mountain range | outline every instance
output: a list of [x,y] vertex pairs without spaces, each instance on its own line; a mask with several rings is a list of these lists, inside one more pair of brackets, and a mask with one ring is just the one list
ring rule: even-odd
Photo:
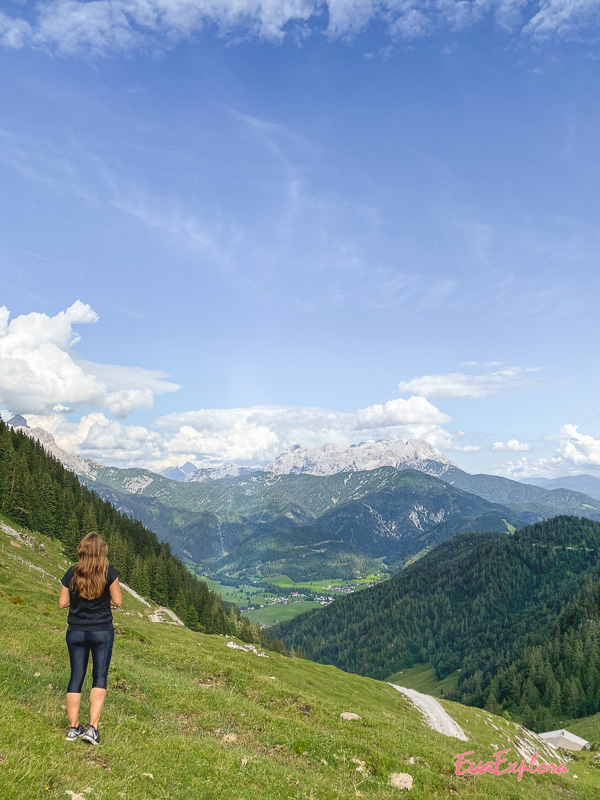
[[545,489],[496,476],[467,474],[426,442],[368,442],[347,449],[333,444],[315,448],[291,447],[262,471],[218,477],[212,469],[191,472],[192,464],[184,465],[187,476],[183,482],[143,469],[110,467],[65,452],[44,429],[16,426],[80,476],[82,481],[126,514],[135,517],[169,543],[175,552],[216,577],[232,582],[273,577],[284,573],[294,580],[336,578],[349,579],[375,571],[393,571],[460,532],[473,529],[504,532],[561,513],[600,520],[600,501],[569,489]]
[[578,474],[580,475],[566,476],[551,479],[545,478],[531,478],[527,481],[534,485],[547,489],[555,489],[560,488],[580,492],[588,495],[596,499],[600,500],[600,478],[589,474]]

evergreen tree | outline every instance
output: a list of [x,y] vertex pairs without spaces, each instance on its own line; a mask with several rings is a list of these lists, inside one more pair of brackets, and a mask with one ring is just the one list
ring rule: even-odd
[[120,572],[123,582],[130,583],[135,590],[161,604],[173,605],[177,599],[179,608],[190,626],[211,633],[229,633],[235,631],[240,615],[193,575],[172,553],[169,545],[159,542],[156,536],[139,522],[119,512],[109,503],[79,483],[78,478],[28,436],[10,429],[0,417],[0,513],[38,534],[61,540],[67,558],[74,562],[77,557],[77,547],[85,534],[93,530],[99,531],[107,543],[110,561]]

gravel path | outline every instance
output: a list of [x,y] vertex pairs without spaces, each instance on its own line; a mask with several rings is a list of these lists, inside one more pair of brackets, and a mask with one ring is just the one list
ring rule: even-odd
[[468,742],[468,738],[464,731],[450,716],[438,700],[431,696],[423,694],[413,689],[403,687],[390,683],[392,687],[408,697],[413,703],[422,712],[429,727],[438,732],[444,735],[454,737]]

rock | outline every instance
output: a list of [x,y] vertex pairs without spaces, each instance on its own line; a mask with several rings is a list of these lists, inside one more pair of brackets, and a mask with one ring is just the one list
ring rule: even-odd
[[346,721],[358,720],[362,718],[357,714],[352,712],[343,712],[340,714],[340,718],[345,721]]
[[413,779],[412,775],[405,773],[392,773],[389,782],[392,787],[403,790],[405,789],[410,790],[413,786]]
[[259,652],[255,646],[251,644],[240,645],[232,641],[227,641],[226,646],[232,649],[241,650],[247,652],[253,653],[259,657],[265,657],[269,658],[266,653]]

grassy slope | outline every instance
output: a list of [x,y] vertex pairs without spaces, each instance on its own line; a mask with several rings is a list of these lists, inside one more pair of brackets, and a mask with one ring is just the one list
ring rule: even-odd
[[271,625],[277,622],[288,620],[306,611],[319,607],[318,603],[314,601],[300,601],[302,602],[283,604],[276,604],[265,606],[246,613],[243,615],[253,622],[263,625]]
[[440,698],[452,691],[456,689],[458,674],[455,672],[440,681],[437,680],[434,667],[430,662],[425,664],[416,664],[411,668],[407,668],[392,675],[388,678],[388,682],[411,688],[423,693]]
[[588,717],[571,720],[567,720],[557,725],[557,729],[565,728],[575,734],[586,739],[593,744],[600,743],[600,712]]
[[[491,758],[492,743],[502,744],[519,729],[477,709],[443,703],[470,735],[469,744],[431,732],[407,700],[385,683],[347,674],[335,668],[271,654],[269,658],[227,648],[223,637],[198,634],[182,628],[148,622],[143,605],[124,592],[124,608],[115,615],[117,636],[109,678],[107,705],[101,722],[102,746],[93,749],[81,742],[70,744],[63,741],[67,723],[63,706],[69,667],[64,640],[67,612],[57,609],[58,582],[66,565],[56,543],[43,540],[49,555],[10,545],[7,535],[0,530],[0,797],[4,800],[64,799],[66,791],[84,792],[92,800],[152,800],[156,798],[235,800],[242,798],[328,800],[357,797],[391,798],[399,795],[388,783],[391,772],[410,772],[415,782],[410,797],[418,800],[455,795],[465,798],[531,799],[569,797],[574,799],[598,797],[600,773],[586,760],[576,764],[577,776],[526,776],[519,785],[515,776],[459,778],[453,775],[453,755],[472,748],[475,760]],[[346,709],[361,714],[361,721],[342,722],[338,714]],[[19,558],[39,566],[54,577],[41,574]],[[365,772],[358,771],[354,758],[365,762]],[[25,601],[21,605],[10,601],[16,594]]]

